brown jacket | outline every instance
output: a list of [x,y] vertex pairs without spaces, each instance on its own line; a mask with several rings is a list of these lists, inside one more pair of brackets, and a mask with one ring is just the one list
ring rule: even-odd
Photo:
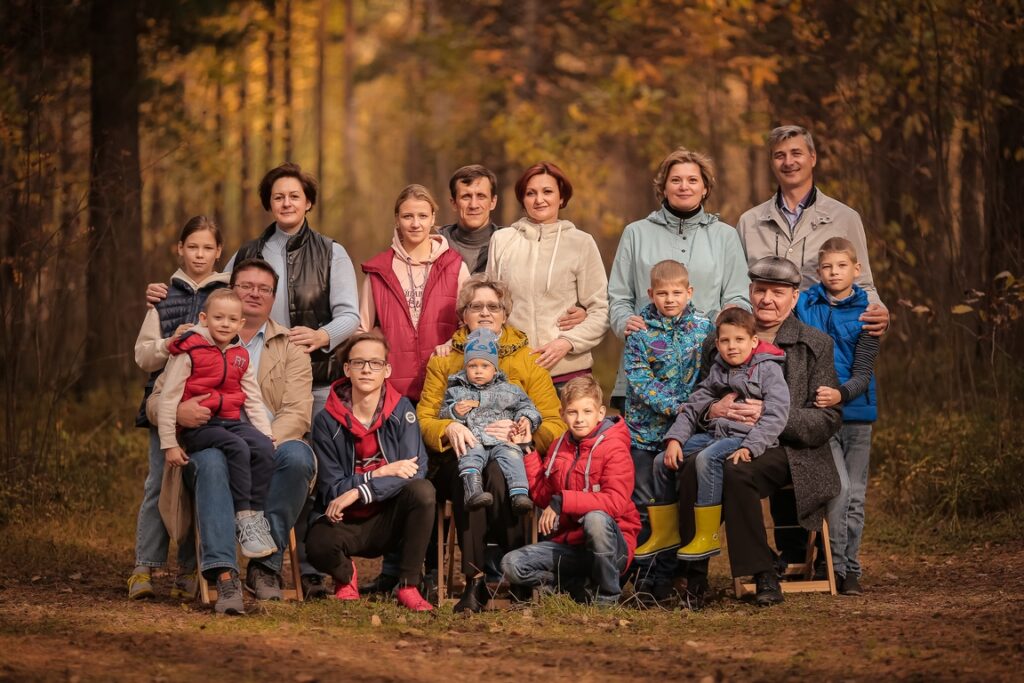
[[[309,355],[288,340],[288,329],[268,319],[265,332],[265,345],[260,357],[257,379],[265,405],[273,416],[271,427],[276,446],[288,440],[301,439],[310,430],[312,403],[312,373]],[[165,374],[158,379],[147,405],[147,416],[156,425],[156,410],[163,387]]]

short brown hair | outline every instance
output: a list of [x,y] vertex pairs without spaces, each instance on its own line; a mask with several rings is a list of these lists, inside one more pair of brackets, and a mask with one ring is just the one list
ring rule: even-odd
[[449,188],[452,200],[456,198],[457,190],[459,184],[469,185],[481,178],[485,178],[489,181],[491,189],[491,197],[495,196],[497,191],[497,178],[495,174],[484,166],[476,164],[459,167],[451,177],[449,181]]
[[706,189],[706,194],[702,201],[708,197],[716,183],[714,164],[710,157],[704,154],[679,147],[668,155],[660,164],[653,181],[656,197],[660,201],[665,199],[664,190],[671,170],[675,165],[685,163],[693,163],[698,166],[703,181]]
[[516,183],[514,190],[518,202],[523,205],[527,185],[532,178],[539,175],[549,175],[555,179],[559,192],[561,202],[559,208],[565,208],[573,194],[573,186],[563,171],[556,165],[550,162],[540,162],[528,168],[522,175]]
[[832,237],[823,243],[818,253],[819,262],[826,255],[832,253],[843,253],[849,256],[853,264],[858,263],[858,255],[855,247],[851,241],[842,237]]
[[395,215],[398,215],[402,204],[406,201],[412,199],[424,201],[431,205],[432,213],[436,214],[439,207],[429,191],[423,186],[419,184],[409,184],[399,194],[395,202],[394,209]]
[[387,339],[377,332],[361,332],[353,335],[344,343],[339,351],[339,358],[342,363],[348,363],[352,349],[359,343],[369,341],[382,345],[385,350],[385,359],[386,361],[390,348]]
[[316,203],[318,187],[315,177],[305,171],[297,164],[290,162],[286,162],[267,172],[260,182],[258,188],[258,192],[264,209],[269,212],[272,189],[277,180],[288,177],[297,179],[300,183],[304,193],[312,208]]
[[260,270],[270,274],[273,279],[273,292],[276,296],[279,280],[279,275],[267,261],[261,258],[253,258],[245,259],[234,265],[230,277],[229,285],[233,288],[236,284],[237,276],[241,273],[248,270]]
[[232,289],[221,287],[210,292],[205,301],[203,307],[203,312],[207,312],[211,304],[217,301],[223,300],[237,302],[241,307],[242,301]]
[[585,398],[591,398],[599,405],[603,405],[603,392],[600,385],[592,375],[586,375],[570,379],[562,388],[560,394],[561,405],[563,410],[567,408],[569,404],[577,400]]
[[479,273],[471,276],[465,281],[459,291],[456,304],[457,315],[461,322],[467,308],[475,297],[478,290],[484,288],[489,288],[495,293],[504,310],[507,319],[511,315],[512,305],[512,299],[508,286],[502,281],[494,279],[485,273]]
[[716,338],[723,325],[730,325],[742,328],[752,336],[756,335],[756,321],[754,315],[744,309],[736,307],[731,307],[723,310],[718,316],[716,320]]
[[650,280],[652,289],[657,283],[684,281],[688,287],[689,285],[688,271],[683,264],[673,259],[667,259],[657,263],[651,268],[650,275]]

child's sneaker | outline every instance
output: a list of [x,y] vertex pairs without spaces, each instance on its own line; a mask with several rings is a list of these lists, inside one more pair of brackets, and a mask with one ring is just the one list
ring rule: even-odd
[[359,596],[357,572],[356,566],[353,561],[352,566],[352,575],[349,583],[336,586],[334,594],[335,599],[347,601],[358,600]]
[[533,510],[534,504],[528,495],[524,494],[516,494],[511,497],[511,508],[514,513],[522,515],[526,514]]
[[272,540],[269,544],[265,541],[268,536],[261,527],[267,523],[261,513],[237,513],[236,518],[236,531],[238,543],[244,556],[251,559],[257,559],[269,556],[278,550]]
[[198,572],[194,570],[190,573],[179,573],[174,580],[174,584],[170,591],[170,598],[180,600],[191,600],[195,598],[198,587]]
[[396,594],[397,600],[400,605],[412,611],[419,612],[424,612],[433,611],[433,606],[423,598],[418,589],[414,586],[407,585],[397,589]]
[[155,594],[153,588],[151,574],[149,571],[141,571],[135,570],[129,577],[127,582],[129,599],[135,600],[153,598]]

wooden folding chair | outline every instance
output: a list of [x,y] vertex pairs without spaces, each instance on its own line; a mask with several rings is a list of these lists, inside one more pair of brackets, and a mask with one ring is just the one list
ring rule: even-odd
[[[282,596],[287,600],[303,601],[301,578],[301,570],[299,562],[295,532],[293,527],[289,532],[289,542],[286,554],[292,580],[292,588],[282,588]],[[208,605],[217,600],[216,588],[211,586],[200,571],[197,576],[199,588],[199,599],[203,605]],[[198,525],[194,525],[197,564],[201,559],[201,540]],[[285,573],[282,567],[282,575]]]
[[[808,531],[807,548],[804,562],[788,564],[779,584],[783,593],[826,592],[832,595],[837,595],[827,519],[822,519],[822,531]],[[827,571],[827,579],[813,580],[816,553],[816,543],[820,533]],[[735,578],[734,583],[735,596],[739,598],[756,592],[755,583],[745,582],[740,578]],[[766,509],[766,532],[771,539],[774,530],[791,529],[802,529],[799,525],[776,526],[770,514]],[[791,485],[782,490],[792,490]]]

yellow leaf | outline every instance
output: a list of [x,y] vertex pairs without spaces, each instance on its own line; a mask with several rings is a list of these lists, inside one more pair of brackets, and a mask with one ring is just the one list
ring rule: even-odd
[[951,312],[956,315],[960,315],[970,313],[974,311],[974,308],[968,305],[964,304],[959,304],[952,307]]

